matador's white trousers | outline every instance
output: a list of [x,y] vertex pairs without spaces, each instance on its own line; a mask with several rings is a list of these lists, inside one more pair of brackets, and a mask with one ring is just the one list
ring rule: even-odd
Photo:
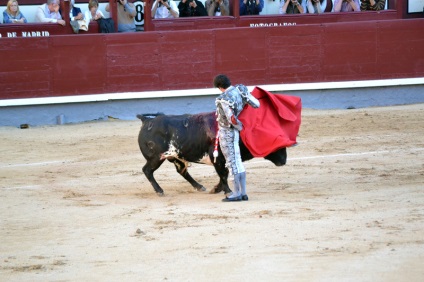
[[246,195],[246,175],[244,166],[242,162],[240,151],[239,142],[239,131],[233,128],[219,128],[219,137],[220,147],[226,161],[226,166],[229,170],[230,174],[234,177],[234,186],[233,193],[230,197],[237,197],[242,195]]

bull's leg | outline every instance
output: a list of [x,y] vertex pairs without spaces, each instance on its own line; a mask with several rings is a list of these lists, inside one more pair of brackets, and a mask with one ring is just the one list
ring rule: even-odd
[[224,191],[225,194],[231,194],[232,192],[230,188],[229,189],[228,181],[226,180],[220,179],[219,183],[213,187],[213,189],[209,192],[212,193],[219,193],[223,191]]
[[159,196],[163,196],[164,195],[164,191],[163,190],[156,181],[153,174],[160,166],[164,161],[165,160],[161,160],[157,159],[158,160],[153,160],[147,161],[147,162],[143,167],[143,171],[148,180],[151,184],[153,187],[155,191]]
[[214,167],[220,179],[219,183],[212,189],[210,193],[219,193],[223,191],[224,191],[225,194],[228,194],[232,192],[228,184],[228,178],[229,172],[227,168],[225,166],[225,158],[224,158],[221,153],[217,158],[215,164],[214,162]]
[[170,162],[173,162],[175,166],[178,173],[182,176],[198,191],[205,191],[206,189],[203,185],[199,184],[196,180],[194,180],[188,172],[187,168],[187,164],[177,159],[174,159]]

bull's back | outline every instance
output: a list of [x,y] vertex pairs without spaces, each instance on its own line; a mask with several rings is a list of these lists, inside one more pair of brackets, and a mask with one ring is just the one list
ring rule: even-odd
[[146,159],[153,157],[166,152],[174,150],[179,157],[191,162],[196,162],[208,153],[210,147],[214,141],[216,129],[216,125],[214,121],[214,113],[203,113],[205,114],[187,115],[161,115],[154,118],[149,118],[144,120],[139,134],[139,145],[142,152]]

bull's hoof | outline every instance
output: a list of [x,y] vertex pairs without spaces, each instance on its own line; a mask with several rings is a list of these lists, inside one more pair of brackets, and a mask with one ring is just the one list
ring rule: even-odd
[[202,191],[206,191],[206,188],[203,186],[199,187],[201,188],[196,188],[196,190],[202,192]]
[[213,187],[210,192],[212,194],[216,194],[221,192],[224,190],[219,186],[217,185]]
[[165,195],[164,192],[157,192],[157,195],[161,197],[163,197]]

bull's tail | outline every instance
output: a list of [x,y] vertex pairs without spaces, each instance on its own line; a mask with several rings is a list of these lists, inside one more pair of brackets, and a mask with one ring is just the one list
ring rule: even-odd
[[140,119],[143,123],[146,120],[155,118],[156,117],[161,115],[165,115],[162,113],[156,113],[154,114],[138,114],[136,117]]

